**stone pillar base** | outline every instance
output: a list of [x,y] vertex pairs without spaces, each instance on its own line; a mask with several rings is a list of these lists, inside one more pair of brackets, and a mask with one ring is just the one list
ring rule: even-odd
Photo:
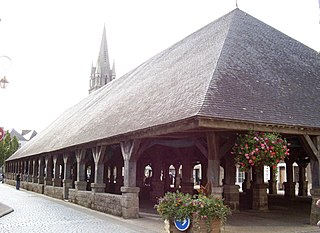
[[44,184],[44,177],[39,177],[38,175],[38,184]]
[[307,196],[308,194],[307,195],[308,187],[308,181],[299,181],[299,189],[298,196]]
[[181,185],[181,192],[184,193],[188,193],[192,195],[193,194],[194,184],[193,182],[182,182]]
[[286,198],[291,199],[295,198],[295,187],[296,183],[294,182],[284,182],[285,196]]
[[38,177],[36,176],[32,176],[32,183],[38,183]]
[[61,180],[62,182],[61,178],[53,178],[52,181],[52,185],[55,187],[61,187]]
[[267,188],[268,186],[264,184],[253,184],[252,187],[252,209],[265,211],[263,210],[268,210],[268,203]]
[[80,190],[85,191],[87,186],[87,182],[85,181],[75,181],[75,188],[76,190]]
[[239,210],[239,190],[240,186],[238,185],[224,185],[223,188],[223,192],[224,200],[225,204],[226,204],[230,207],[232,211],[236,211]]
[[122,209],[122,214],[123,218],[127,219],[130,218],[139,218],[139,194],[140,188],[138,187],[121,187],[122,197],[121,203]]
[[164,196],[164,183],[161,181],[154,181],[153,180],[152,185],[151,200],[156,200],[160,197]]
[[216,198],[222,199],[223,189],[223,187],[212,187],[212,191],[211,195]]
[[72,188],[72,180],[70,179],[63,179],[63,197],[64,199],[68,199],[68,197],[69,189]]
[[310,217],[310,224],[312,225],[316,225],[320,218],[320,208],[316,206],[316,201],[320,199],[320,188],[316,189],[311,189],[310,191],[312,198],[311,212]]
[[106,185],[103,183],[91,183],[91,189],[93,193],[101,193],[105,192]]
[[47,186],[51,186],[52,184],[52,178],[47,178],[47,176],[44,180],[44,184]]

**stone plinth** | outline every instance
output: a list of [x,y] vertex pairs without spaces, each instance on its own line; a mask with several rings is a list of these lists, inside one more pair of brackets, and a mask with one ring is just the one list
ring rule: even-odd
[[216,198],[222,199],[223,189],[223,187],[212,187],[212,191],[211,195]]
[[91,189],[93,193],[104,193],[105,191],[106,185],[103,183],[91,183]]
[[44,177],[40,176],[38,176],[38,184],[44,184]]
[[252,187],[252,209],[259,210],[268,210],[268,203],[267,188],[268,186],[264,184],[253,184]]
[[223,188],[223,192],[224,200],[225,204],[226,204],[230,207],[232,211],[239,210],[239,190],[240,186],[238,185],[224,185]]
[[52,185],[55,187],[61,187],[61,180],[62,182],[61,178],[53,178],[52,181]]
[[47,176],[44,180],[44,184],[47,186],[51,186],[52,184],[52,178],[47,178]]
[[38,183],[38,177],[36,176],[32,176],[32,183]]
[[72,188],[72,180],[70,179],[64,179],[63,182],[63,197],[64,199],[68,199],[68,193],[70,188]]
[[75,181],[75,188],[76,190],[80,190],[85,191],[87,186],[87,182],[85,181]]
[[130,218],[139,218],[139,194],[140,188],[138,187],[121,187],[122,197],[121,203],[122,209],[122,214],[123,218],[127,219]]
[[320,208],[316,206],[316,201],[320,199],[320,188],[316,189],[311,189],[310,191],[312,198],[311,212],[310,217],[310,224],[315,226],[320,219]]

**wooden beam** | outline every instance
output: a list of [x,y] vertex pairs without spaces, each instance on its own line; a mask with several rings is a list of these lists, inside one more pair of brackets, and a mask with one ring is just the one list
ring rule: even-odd
[[195,138],[191,139],[193,140],[194,144],[207,159],[208,157],[208,150],[206,146],[201,143],[199,139]]
[[318,146],[314,144],[314,143],[310,137],[309,135],[303,135],[303,137],[305,141],[313,153],[314,157],[315,155],[317,159],[318,157],[318,160],[320,160],[319,151],[318,147],[317,149]]
[[215,129],[221,129],[238,131],[251,129],[257,131],[276,132],[286,134],[294,134],[301,135],[305,134],[312,135],[320,135],[320,128],[315,128],[299,126],[284,125],[274,124],[268,124],[256,122],[240,121],[229,120],[223,119],[218,119],[199,117],[199,127]]

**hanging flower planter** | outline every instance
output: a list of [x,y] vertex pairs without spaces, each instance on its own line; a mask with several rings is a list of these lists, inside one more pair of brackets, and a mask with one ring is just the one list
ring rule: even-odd
[[284,160],[289,154],[289,145],[286,140],[281,137],[279,133],[257,132],[251,131],[245,134],[239,134],[233,147],[231,153],[235,155],[235,161],[240,167],[241,171],[248,171],[252,167],[261,168],[264,166],[269,166],[275,168],[279,162]]

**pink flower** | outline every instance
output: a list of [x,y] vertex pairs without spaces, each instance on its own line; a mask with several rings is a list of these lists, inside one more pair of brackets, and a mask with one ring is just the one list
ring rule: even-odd
[[318,201],[317,199],[316,206],[319,207],[320,207],[320,198]]

